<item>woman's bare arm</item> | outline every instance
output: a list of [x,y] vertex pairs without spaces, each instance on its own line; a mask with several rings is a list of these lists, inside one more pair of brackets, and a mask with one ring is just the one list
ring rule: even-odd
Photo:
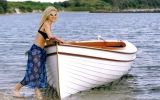
[[61,39],[52,34],[51,30],[51,26],[47,24],[45,24],[45,31],[47,34],[49,39],[51,39],[61,43],[65,42]]

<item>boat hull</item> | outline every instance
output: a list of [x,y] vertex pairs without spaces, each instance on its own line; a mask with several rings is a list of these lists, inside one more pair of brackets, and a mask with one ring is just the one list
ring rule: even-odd
[[47,59],[47,67],[48,81],[49,85],[50,85],[56,89],[60,98],[64,98],[72,94],[74,94],[78,92],[87,90],[101,85],[106,84],[118,79],[129,72],[130,69],[133,61],[136,57],[136,52],[121,52],[126,50],[128,48],[126,47],[119,49],[110,49],[106,50],[89,48],[79,46],[63,45],[55,45],[46,48],[48,56]]

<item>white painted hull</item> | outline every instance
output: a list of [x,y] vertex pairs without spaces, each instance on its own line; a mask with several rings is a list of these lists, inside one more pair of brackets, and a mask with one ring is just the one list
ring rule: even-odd
[[[59,45],[51,46],[46,48],[47,52],[49,55],[47,58],[47,69],[48,79],[49,85],[50,85],[56,89],[60,98],[64,98],[72,94],[74,94],[80,91],[82,91],[90,89],[101,85],[106,84],[118,79],[122,76],[128,73],[128,72],[131,68],[131,65],[133,61],[136,57],[136,52],[137,50],[135,46],[134,46],[130,43],[126,41],[125,43],[127,44],[126,47],[114,50],[103,50],[87,48],[79,47],[80,46]],[[128,47],[134,50],[130,51],[129,51]]]

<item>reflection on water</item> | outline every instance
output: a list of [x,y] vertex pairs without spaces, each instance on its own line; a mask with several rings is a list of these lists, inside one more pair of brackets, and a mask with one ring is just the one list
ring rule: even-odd
[[[101,98],[101,100],[131,100],[135,97],[129,93],[133,90],[133,88],[129,86],[129,81],[133,80],[135,78],[131,75],[129,74],[122,77],[122,78],[116,81],[112,82],[109,84],[94,88],[90,89],[92,90],[87,90],[70,96],[66,98],[61,99],[64,100],[99,100],[97,99]],[[0,97],[4,99],[2,100],[35,100],[36,98],[34,94],[34,90],[33,89],[23,88],[21,93],[24,94],[25,98],[19,98],[13,97],[11,96],[11,92],[10,90],[6,90],[0,93]],[[60,100],[57,95],[56,91],[51,87],[46,88],[48,89],[42,90],[42,91],[44,98],[44,100]],[[126,90],[125,92],[123,91]],[[122,94],[123,92],[123,96]],[[115,97],[116,95],[116,99]],[[129,87],[131,88],[128,88]]]
[[[160,32],[160,14],[148,13],[132,14],[104,13],[70,12],[61,12],[59,16],[58,20],[53,27],[53,33],[62,38],[66,40],[85,40],[96,39],[97,35],[101,35],[105,39],[116,39],[127,40],[131,42],[137,46],[138,50],[137,57],[132,66],[132,69],[129,74],[116,82],[107,86],[103,86],[96,88],[83,92],[78,93],[64,99],[65,100],[128,100],[160,100],[160,67],[159,63],[160,59]],[[27,58],[24,54],[26,50],[28,50],[32,44],[36,33],[38,29],[38,23],[40,19],[40,14],[22,14],[0,15],[0,78],[0,100],[24,100],[24,99],[20,99],[14,98],[10,96],[10,89],[12,89],[14,85],[22,79],[25,71],[25,67]],[[52,89],[48,88],[47,90],[44,90],[44,95],[46,100],[58,99],[55,95],[56,93]],[[29,96],[25,100],[35,100],[34,94],[34,90],[25,88],[21,91]],[[32,94],[26,94],[30,92]]]

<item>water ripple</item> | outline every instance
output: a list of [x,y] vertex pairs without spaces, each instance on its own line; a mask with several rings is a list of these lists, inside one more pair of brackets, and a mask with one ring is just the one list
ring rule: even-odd
[[[159,83],[160,85],[160,68],[159,64],[160,58],[160,38],[160,15],[152,13],[132,14],[125,14],[99,13],[94,13],[78,12],[80,13],[72,12],[60,12],[58,20],[53,27],[53,33],[62,38],[66,40],[83,40],[96,39],[97,35],[101,35],[105,39],[114,39],[127,40],[131,42],[137,46],[138,50],[137,55],[137,59],[134,61],[131,72],[130,72],[128,77],[119,80],[118,84],[114,85],[106,86],[73,95],[65,100],[97,100],[101,97],[101,100],[112,100],[159,100],[160,88]],[[36,13],[34,14],[22,14],[0,15],[0,22],[6,24],[0,24],[0,81],[0,90],[10,89],[15,83],[20,81],[23,77],[25,70],[26,63],[27,57],[24,55],[25,51],[29,49],[32,44],[38,28],[38,23],[40,19],[40,13]]]

